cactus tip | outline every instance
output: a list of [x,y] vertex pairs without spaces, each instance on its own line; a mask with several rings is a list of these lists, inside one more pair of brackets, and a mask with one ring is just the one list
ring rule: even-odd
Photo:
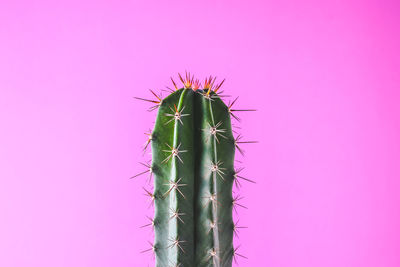
[[192,87],[193,82],[194,84],[194,76],[191,76],[190,73],[185,71],[185,78],[182,77],[180,73],[178,73],[179,78],[181,81],[185,89],[191,89]]
[[214,92],[216,93],[220,88],[225,81],[225,79],[223,79],[222,82],[215,87]]
[[182,113],[185,107],[184,105],[180,111],[179,111],[175,104],[174,105],[174,109],[171,108],[173,107],[169,107],[172,112],[173,113],[165,113],[165,116],[172,117],[171,119],[164,123],[166,124],[164,125],[168,124],[173,121],[179,121],[183,126],[182,117],[188,116],[191,114],[184,114]]

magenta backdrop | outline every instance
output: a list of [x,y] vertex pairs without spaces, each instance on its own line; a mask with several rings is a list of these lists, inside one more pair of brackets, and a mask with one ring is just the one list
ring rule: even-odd
[[146,112],[147,104],[134,100],[132,96],[150,97],[149,88],[160,90],[170,85],[169,77],[188,70],[202,78],[210,74],[226,79],[225,92],[233,96],[239,95],[238,107],[259,109],[256,113],[242,114],[242,132],[246,138],[260,140],[259,144],[245,146],[247,155],[243,162],[245,176],[257,181],[256,185],[246,184],[241,191],[242,203],[248,207],[239,211],[240,224],[250,228],[242,230],[236,244],[241,244],[240,252],[250,259],[239,259],[239,266],[296,267],[400,267],[400,106],[399,4],[394,1],[156,1],[0,1],[0,267],[103,267],[152,266],[151,253],[141,253],[152,239],[151,232],[140,227],[152,213],[142,189],[146,178],[130,180],[130,176],[144,169],[136,162],[143,161],[141,150],[146,138],[143,133],[151,127],[155,114]]

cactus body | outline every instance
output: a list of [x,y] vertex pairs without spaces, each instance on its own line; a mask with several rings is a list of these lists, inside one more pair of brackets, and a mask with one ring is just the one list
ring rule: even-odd
[[232,261],[234,250],[232,242],[233,238],[234,224],[232,220],[232,210],[233,206],[232,189],[235,173],[234,167],[235,141],[232,132],[229,108],[224,103],[215,92],[209,89],[195,90],[186,87],[175,91],[160,102],[157,118],[151,138],[152,156],[151,170],[154,176],[154,188],[153,197],[155,205],[155,215],[153,222],[155,233],[155,242],[153,247],[156,257],[156,267],[178,266],[193,267],[212,266],[223,267],[232,266]]

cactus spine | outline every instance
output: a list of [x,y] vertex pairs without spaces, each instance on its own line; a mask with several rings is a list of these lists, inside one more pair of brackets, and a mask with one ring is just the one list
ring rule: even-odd
[[232,210],[236,201],[232,196],[232,188],[238,173],[234,170],[234,158],[237,141],[233,137],[230,117],[231,109],[220,98],[217,93],[223,82],[214,86],[215,79],[210,78],[206,79],[203,89],[199,89],[200,83],[188,74],[185,79],[179,75],[185,87],[178,89],[175,84],[175,90],[167,97],[154,102],[159,109],[154,128],[150,136],[152,152],[152,162],[148,169],[154,176],[154,188],[153,193],[147,192],[153,199],[155,206],[155,215],[151,224],[155,231],[155,241],[151,248],[156,256],[156,267],[178,266],[197,267],[207,266],[224,267],[232,266],[232,260],[235,255],[235,250],[233,246],[233,236],[235,228],[232,218]]

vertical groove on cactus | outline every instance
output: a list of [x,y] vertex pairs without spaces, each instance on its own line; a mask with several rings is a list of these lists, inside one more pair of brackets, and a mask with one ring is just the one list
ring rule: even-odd
[[156,104],[151,109],[159,108],[153,132],[147,134],[148,138],[145,147],[151,144],[152,154],[152,165],[144,164],[148,170],[139,174],[149,173],[154,176],[154,192],[145,191],[147,195],[151,196],[155,209],[155,215],[146,226],[153,226],[155,233],[155,242],[152,248],[155,254],[157,267],[179,266],[198,267],[230,267],[237,251],[233,246],[233,236],[238,228],[242,228],[233,223],[232,216],[235,200],[232,195],[233,183],[239,184],[238,178],[249,180],[238,175],[239,171],[234,169],[234,162],[235,150],[239,142],[233,136],[230,116],[237,119],[232,113],[232,106],[236,99],[227,107],[216,92],[221,86],[223,82],[214,86],[215,79],[210,78],[206,79],[203,89],[197,89],[202,85],[187,73],[185,78],[178,76],[184,85],[180,90],[172,79],[175,90],[169,89],[172,93],[167,97],[163,99],[151,91],[157,100],[140,99]]
[[194,237],[193,215],[194,167],[194,154],[190,149],[193,145],[193,123],[191,117],[193,114],[192,98],[193,92],[186,90],[181,90],[172,94],[162,102],[153,132],[152,150],[153,158],[153,166],[157,166],[158,172],[154,172],[155,178],[155,183],[154,194],[159,196],[156,201],[155,206],[155,219],[157,223],[155,230],[156,234],[157,258],[157,266],[166,266],[180,264],[183,266],[191,266],[194,253],[193,247]]

